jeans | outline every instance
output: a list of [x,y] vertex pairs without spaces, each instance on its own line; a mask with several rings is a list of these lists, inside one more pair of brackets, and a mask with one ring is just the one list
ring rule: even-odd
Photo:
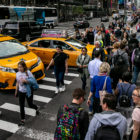
[[63,87],[64,85],[64,78],[65,70],[59,69],[58,70],[55,66],[54,69],[54,71],[56,79],[56,85],[59,89],[60,86],[60,82]]
[[91,102],[89,106],[89,111],[92,112],[93,110],[93,104],[94,98],[93,100],[93,95],[92,95],[90,100]]
[[19,98],[20,111],[20,115],[22,120],[25,119],[25,109],[24,111],[25,103],[25,99],[26,97],[27,101],[29,107],[35,109],[36,110],[39,108],[37,106],[33,104],[33,92],[31,92],[31,96],[29,97],[27,97],[26,93],[23,93],[19,91],[18,90]]
[[86,86],[86,79],[87,81],[85,74],[83,74],[85,75],[81,77],[82,83],[82,89],[85,90]]
[[140,71],[140,67],[134,66],[134,71],[132,81],[133,84],[137,84],[136,83],[138,76],[138,75]]

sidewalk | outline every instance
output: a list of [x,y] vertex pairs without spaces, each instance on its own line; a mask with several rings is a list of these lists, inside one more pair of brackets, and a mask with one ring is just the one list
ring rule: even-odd
[[[63,93],[58,94],[50,103],[45,105],[43,109],[40,110],[40,115],[35,117],[30,120],[27,121],[24,127],[22,127],[14,134],[10,137],[9,136],[8,140],[29,140],[33,139],[40,140],[51,140],[55,139],[53,138],[56,126],[56,121],[57,115],[56,117],[59,107],[64,104],[68,104],[71,103],[72,97],[72,93],[75,88],[80,88],[81,86],[81,79],[79,78],[75,78],[72,83],[71,85],[67,86],[67,91]],[[82,105],[88,112],[88,109],[86,103],[86,102]],[[89,92],[90,83],[89,85],[88,83],[87,93],[86,97],[88,96]],[[89,84],[89,81],[88,82]]]

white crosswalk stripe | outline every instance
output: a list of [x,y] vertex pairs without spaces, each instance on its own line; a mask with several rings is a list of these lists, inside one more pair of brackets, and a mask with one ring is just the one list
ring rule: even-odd
[[[8,103],[4,103],[4,104],[0,106],[0,108],[5,109],[10,111],[19,112],[20,112],[20,110],[19,106],[14,104]],[[36,111],[33,109],[32,109],[25,107],[25,114],[31,116],[36,116]]]
[[[57,79],[53,78],[46,77],[42,80],[52,82],[56,82],[56,80]],[[71,84],[72,82],[73,81],[64,80],[64,83],[67,84]]]
[[0,121],[0,129],[3,130],[13,133],[14,133],[19,129],[18,125],[13,123],[1,120]]
[[56,89],[56,87],[47,85],[39,84],[39,88],[42,89],[53,91],[57,90]]
[[34,95],[33,98],[35,101],[44,102],[42,103],[47,103],[51,101],[53,99],[46,97],[35,95]]
[[[79,74],[71,73],[67,73],[69,74],[65,74],[65,76],[75,77],[79,77]],[[54,74],[54,72],[51,73]]]

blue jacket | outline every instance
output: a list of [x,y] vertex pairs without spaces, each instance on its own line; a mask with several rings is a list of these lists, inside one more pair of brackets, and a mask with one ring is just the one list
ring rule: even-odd
[[27,78],[28,84],[25,84],[26,90],[27,88],[27,93],[26,93],[29,98],[31,95],[31,87],[35,90],[37,90],[39,87],[35,78],[33,77],[29,77]]

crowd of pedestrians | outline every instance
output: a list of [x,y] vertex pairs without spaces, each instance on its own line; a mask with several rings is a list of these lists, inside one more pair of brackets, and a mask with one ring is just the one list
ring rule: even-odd
[[[82,84],[81,89],[75,89],[73,93],[73,99],[71,105],[64,105],[60,107],[57,118],[57,125],[54,138],[56,140],[64,139],[77,140],[121,140],[125,139],[136,140],[140,140],[140,87],[136,86],[137,82],[138,75],[140,71],[140,44],[136,37],[136,33],[133,33],[130,27],[126,25],[121,21],[111,22],[107,28],[102,24],[94,29],[92,27],[85,29],[85,33],[81,34],[79,30],[76,30],[75,38],[89,44],[94,44],[95,48],[93,49],[92,58],[88,56],[86,48],[82,48],[81,53],[77,59],[76,63],[78,67],[77,71],[79,72],[81,76]],[[87,80],[90,76],[90,91],[89,95],[87,99],[87,104],[89,107],[89,113],[79,106],[85,101],[85,96]],[[128,119],[132,121],[132,126],[128,126]],[[89,124],[89,116],[94,115],[92,119]],[[126,133],[129,128],[128,127],[132,130],[130,134]],[[137,31],[139,32],[140,23],[136,27]]]

